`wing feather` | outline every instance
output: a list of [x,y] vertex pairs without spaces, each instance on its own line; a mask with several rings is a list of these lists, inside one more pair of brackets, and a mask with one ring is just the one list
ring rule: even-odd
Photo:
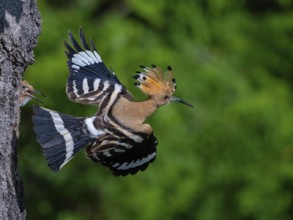
[[[106,67],[96,49],[94,43],[90,38],[90,47],[87,42],[84,33],[80,27],[79,38],[80,36],[81,47],[70,31],[68,35],[71,44],[66,42],[64,43],[67,50],[65,52],[68,58],[67,64],[69,68],[70,74],[68,79],[67,84],[66,92],[70,100],[80,103],[87,104],[94,104],[102,106],[102,100],[108,100],[105,96],[111,96],[114,91],[116,96],[120,95],[132,101],[132,95],[119,80],[116,75],[112,72]],[[104,89],[106,84],[111,89]]]
[[156,138],[153,134],[149,135],[143,134],[139,134],[142,138],[142,142],[136,142],[129,138],[123,138],[117,137],[110,135],[99,142],[87,147],[86,151],[87,157],[88,157],[95,162],[99,162],[110,169],[114,175],[118,176],[122,175],[123,176],[130,174],[132,175],[138,172],[146,169],[150,163],[154,161],[156,157],[156,146],[158,143]]

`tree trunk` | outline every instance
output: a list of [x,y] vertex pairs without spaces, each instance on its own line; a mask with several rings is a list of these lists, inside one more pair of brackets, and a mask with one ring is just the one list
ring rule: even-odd
[[34,55],[32,49],[37,45],[37,38],[40,33],[41,18],[35,0],[0,0],[0,219],[6,220],[18,220],[25,219],[26,214],[24,206],[23,189],[22,183],[17,166],[17,151],[18,135],[20,116],[20,107],[18,102],[19,86],[26,67],[34,62]]

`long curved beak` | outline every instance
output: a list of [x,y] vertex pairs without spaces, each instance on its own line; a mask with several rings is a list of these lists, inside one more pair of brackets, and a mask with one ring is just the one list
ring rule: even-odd
[[179,98],[172,96],[170,99],[170,101],[174,102],[178,102],[186,105],[193,108],[193,106],[187,102]]

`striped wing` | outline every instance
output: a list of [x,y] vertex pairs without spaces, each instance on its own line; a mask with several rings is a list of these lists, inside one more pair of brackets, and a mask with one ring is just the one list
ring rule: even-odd
[[130,174],[132,175],[137,173],[139,171],[143,171],[147,168],[149,164],[155,160],[156,156],[156,146],[158,143],[156,137],[152,134],[150,135],[142,134],[141,138],[143,138],[139,142],[129,138],[117,139],[113,136],[106,137],[106,138],[95,143],[91,146],[87,147],[86,152],[88,157],[95,162],[99,162],[111,170],[115,176],[124,176]]
[[132,96],[122,84],[116,76],[114,72],[110,72],[105,65],[101,59],[91,39],[90,42],[90,48],[85,39],[82,29],[80,29],[80,39],[82,46],[82,48],[78,43],[73,36],[71,32],[69,32],[69,38],[71,42],[72,46],[65,42],[65,45],[67,49],[65,52],[68,58],[69,59],[67,63],[70,71],[70,75],[68,79],[67,84],[66,92],[70,100],[80,103],[87,104],[96,104],[101,107],[102,103],[107,101],[112,94],[125,96],[127,99],[132,100]]

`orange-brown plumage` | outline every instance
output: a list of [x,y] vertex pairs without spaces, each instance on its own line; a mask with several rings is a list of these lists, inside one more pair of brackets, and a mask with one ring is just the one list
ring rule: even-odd
[[156,96],[154,95],[165,93],[165,94],[170,96],[171,95],[175,92],[175,80],[173,77],[173,75],[171,67],[168,67],[168,69],[167,73],[164,73],[160,68],[153,65],[152,68],[144,67],[142,67],[144,71],[135,76],[134,78],[136,78],[139,83],[136,84],[137,87],[141,89],[142,92],[150,96]]
[[152,64],[152,68],[141,66],[143,68],[143,72],[137,72],[138,74],[134,76],[133,77],[139,82],[134,84],[144,93],[149,96],[148,98],[153,100],[158,107],[166,104],[172,101],[180,102],[187,105],[192,107],[190,104],[178,98],[172,96],[176,89],[176,81],[173,75],[172,69],[169,65],[167,68],[169,70],[165,73],[158,67]]
[[[136,72],[139,73],[133,77],[139,82],[135,84],[140,90],[148,96],[147,100],[139,102],[135,102],[131,100],[121,97],[113,107],[113,115],[119,122],[128,127],[136,131],[142,132],[148,134],[152,134],[152,129],[150,125],[144,123],[145,119],[151,115],[157,108],[172,101],[172,94],[175,92],[176,84],[175,80],[173,76],[172,68],[168,65],[168,70],[165,74],[158,66],[152,65],[152,68],[141,66],[144,71],[142,72]],[[190,105],[182,100],[176,98],[176,101],[182,101],[186,104]]]

